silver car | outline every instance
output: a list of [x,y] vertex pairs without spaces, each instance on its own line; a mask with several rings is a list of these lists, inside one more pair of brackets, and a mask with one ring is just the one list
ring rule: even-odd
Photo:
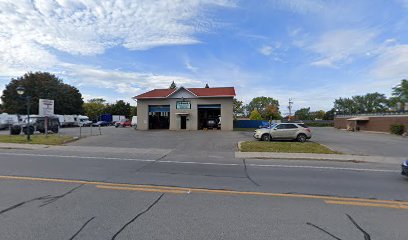
[[279,140],[296,140],[300,142],[304,142],[311,138],[312,134],[311,129],[302,123],[282,123],[278,124],[275,124],[267,128],[262,128],[255,130],[254,137],[255,138],[262,141]]

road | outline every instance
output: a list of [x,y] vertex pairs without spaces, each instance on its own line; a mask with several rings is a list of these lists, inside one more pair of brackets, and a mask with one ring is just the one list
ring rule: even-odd
[[216,151],[209,153],[193,147],[187,148],[189,140],[194,147],[198,143],[190,139],[186,142],[170,143],[162,149],[133,149],[90,146],[76,146],[60,147],[38,150],[0,150],[0,225],[1,239],[406,239],[406,220],[408,216],[408,180],[399,176],[399,165],[343,163],[307,161],[238,160],[233,158],[233,150],[229,145],[224,148],[213,146]]

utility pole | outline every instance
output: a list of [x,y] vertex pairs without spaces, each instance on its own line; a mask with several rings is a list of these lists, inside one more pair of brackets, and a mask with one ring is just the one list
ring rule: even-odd
[[292,108],[293,102],[292,98],[289,98],[289,103],[288,101],[289,106],[288,104],[289,113],[289,117],[293,116],[292,115],[292,110],[291,112]]

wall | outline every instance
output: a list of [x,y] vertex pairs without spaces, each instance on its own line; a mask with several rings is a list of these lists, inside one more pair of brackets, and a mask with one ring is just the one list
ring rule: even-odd
[[231,97],[217,98],[185,98],[184,101],[191,101],[191,109],[176,109],[176,102],[182,99],[171,98],[165,99],[148,99],[138,100],[138,124],[137,128],[141,130],[148,130],[148,105],[170,105],[170,130],[180,130],[181,123],[180,120],[180,116],[175,113],[188,113],[187,120],[187,130],[198,130],[198,114],[197,105],[206,104],[221,104],[221,130],[233,130],[233,98]]
[[[406,132],[408,129],[408,115],[386,115],[384,116],[366,116],[369,117],[369,121],[357,121],[357,126],[361,129],[359,130],[368,131],[390,132],[390,126],[394,124],[401,124],[405,125]],[[347,125],[354,126],[355,122],[356,121],[348,121],[346,120],[353,117],[350,116],[348,117],[336,117],[335,120],[335,127],[341,129],[347,129]],[[352,116],[355,117],[357,116]]]

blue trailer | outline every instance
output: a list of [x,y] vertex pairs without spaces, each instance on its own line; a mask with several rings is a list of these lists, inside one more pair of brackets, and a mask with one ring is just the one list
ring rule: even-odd
[[105,121],[109,123],[113,122],[112,121],[112,114],[102,114],[102,116],[101,114],[99,118],[100,120],[101,121]]

